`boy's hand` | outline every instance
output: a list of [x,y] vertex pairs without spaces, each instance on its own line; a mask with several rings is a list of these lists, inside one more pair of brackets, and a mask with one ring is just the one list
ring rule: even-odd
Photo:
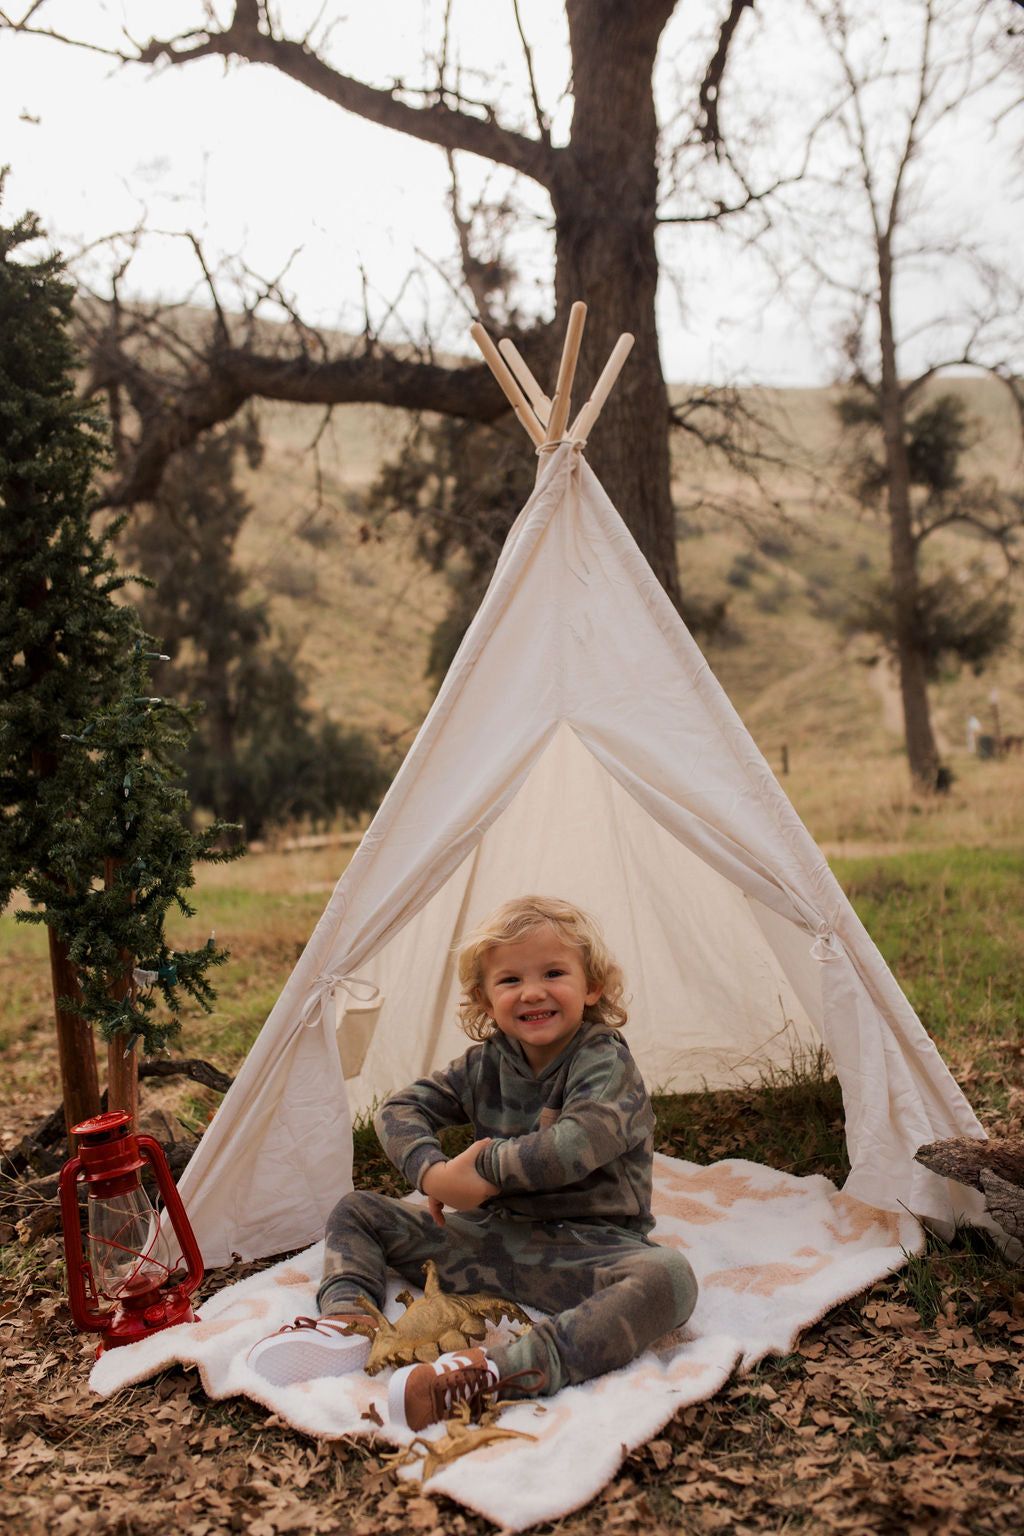
[[475,1142],[455,1157],[445,1162],[431,1165],[424,1176],[421,1187],[428,1198],[430,1213],[439,1225],[446,1223],[442,1208],[446,1205],[455,1210],[472,1210],[500,1192],[499,1187],[485,1180],[476,1170],[475,1161],[479,1150],[489,1144],[490,1137]]

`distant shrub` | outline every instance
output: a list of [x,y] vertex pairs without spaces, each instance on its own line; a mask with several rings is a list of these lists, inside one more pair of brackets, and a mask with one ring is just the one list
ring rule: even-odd
[[687,512],[676,509],[674,516],[674,531],[676,539],[680,541],[703,536],[705,531],[703,527],[689,516]]
[[[988,661],[1007,645],[1012,631],[1013,606],[1004,581],[994,581],[981,564],[959,570],[940,568],[919,583],[913,619],[914,644],[924,662],[927,678],[933,682],[943,675],[945,668],[967,665],[978,675]],[[884,579],[867,583],[846,606],[844,625],[849,632],[864,631],[877,635],[890,654],[897,655],[897,609],[890,585]]]
[[785,559],[791,552],[791,546],[788,540],[778,533],[764,535],[758,542],[758,548],[761,554],[770,559]]
[[307,600],[315,597],[318,589],[317,572],[313,565],[278,558],[268,570],[266,576],[267,586],[276,594],[298,600]]
[[784,604],[790,595],[791,589],[789,582],[783,577],[775,581],[772,586],[757,591],[754,596],[755,606],[762,612],[772,614],[777,613]]
[[371,589],[377,586],[378,580],[376,572],[369,566],[356,557],[348,563],[348,574],[354,585]]
[[734,643],[739,637],[739,632],[731,621],[729,613],[730,596],[703,598],[692,593],[683,592],[679,613],[690,632],[702,641],[711,642]]
[[735,557],[725,579],[728,584],[738,589],[748,589],[752,584],[753,576],[762,569],[760,563],[752,553],[743,553]]
[[[807,588],[808,601],[813,612],[817,617],[836,624],[845,629],[849,627],[851,611],[855,602],[851,593],[843,586],[837,586],[831,574],[819,570],[808,579]],[[862,627],[854,624],[854,630]]]
[[337,538],[337,530],[333,518],[321,517],[312,514],[301,523],[297,530],[298,537],[314,549],[321,550],[330,545]]

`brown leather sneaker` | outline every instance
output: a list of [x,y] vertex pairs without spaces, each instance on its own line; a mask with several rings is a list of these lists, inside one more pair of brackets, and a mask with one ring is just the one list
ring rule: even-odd
[[468,1403],[471,1418],[478,1419],[496,1393],[499,1382],[499,1370],[480,1347],[440,1355],[436,1361],[410,1365],[396,1371],[389,1382],[388,1408],[390,1420],[416,1431],[452,1416],[458,1403]]

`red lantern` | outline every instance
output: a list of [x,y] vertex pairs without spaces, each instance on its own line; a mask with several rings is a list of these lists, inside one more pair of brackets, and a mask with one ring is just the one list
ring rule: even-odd
[[[113,1111],[82,1122],[71,1129],[80,1150],[63,1168],[59,1181],[70,1307],[77,1327],[102,1334],[97,1351],[133,1342],[174,1324],[197,1320],[190,1298],[204,1276],[201,1254],[161,1148],[153,1138],[130,1133],[131,1117],[123,1111]],[[158,1213],[142,1185],[140,1170],[149,1163],[165,1209]],[[78,1196],[79,1179],[87,1186],[88,1231],[86,1256],[83,1247]]]

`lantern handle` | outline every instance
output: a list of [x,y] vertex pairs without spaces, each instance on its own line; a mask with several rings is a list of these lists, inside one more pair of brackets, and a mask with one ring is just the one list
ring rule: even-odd
[[[82,1157],[76,1155],[63,1166],[59,1179],[59,1193],[66,1262],[66,1278],[72,1315],[77,1327],[89,1330],[101,1331],[112,1316],[114,1308],[101,1311],[98,1304],[99,1299],[91,1266],[83,1253],[77,1185],[78,1175],[83,1165]],[[78,1239],[73,1246],[73,1237]]]
[[180,1243],[187,1270],[187,1278],[175,1284],[182,1295],[189,1296],[197,1289],[204,1276],[204,1266],[201,1252],[187,1217],[184,1206],[161,1147],[155,1139],[145,1134],[135,1136],[140,1153],[150,1165],[153,1173],[176,1239]]

